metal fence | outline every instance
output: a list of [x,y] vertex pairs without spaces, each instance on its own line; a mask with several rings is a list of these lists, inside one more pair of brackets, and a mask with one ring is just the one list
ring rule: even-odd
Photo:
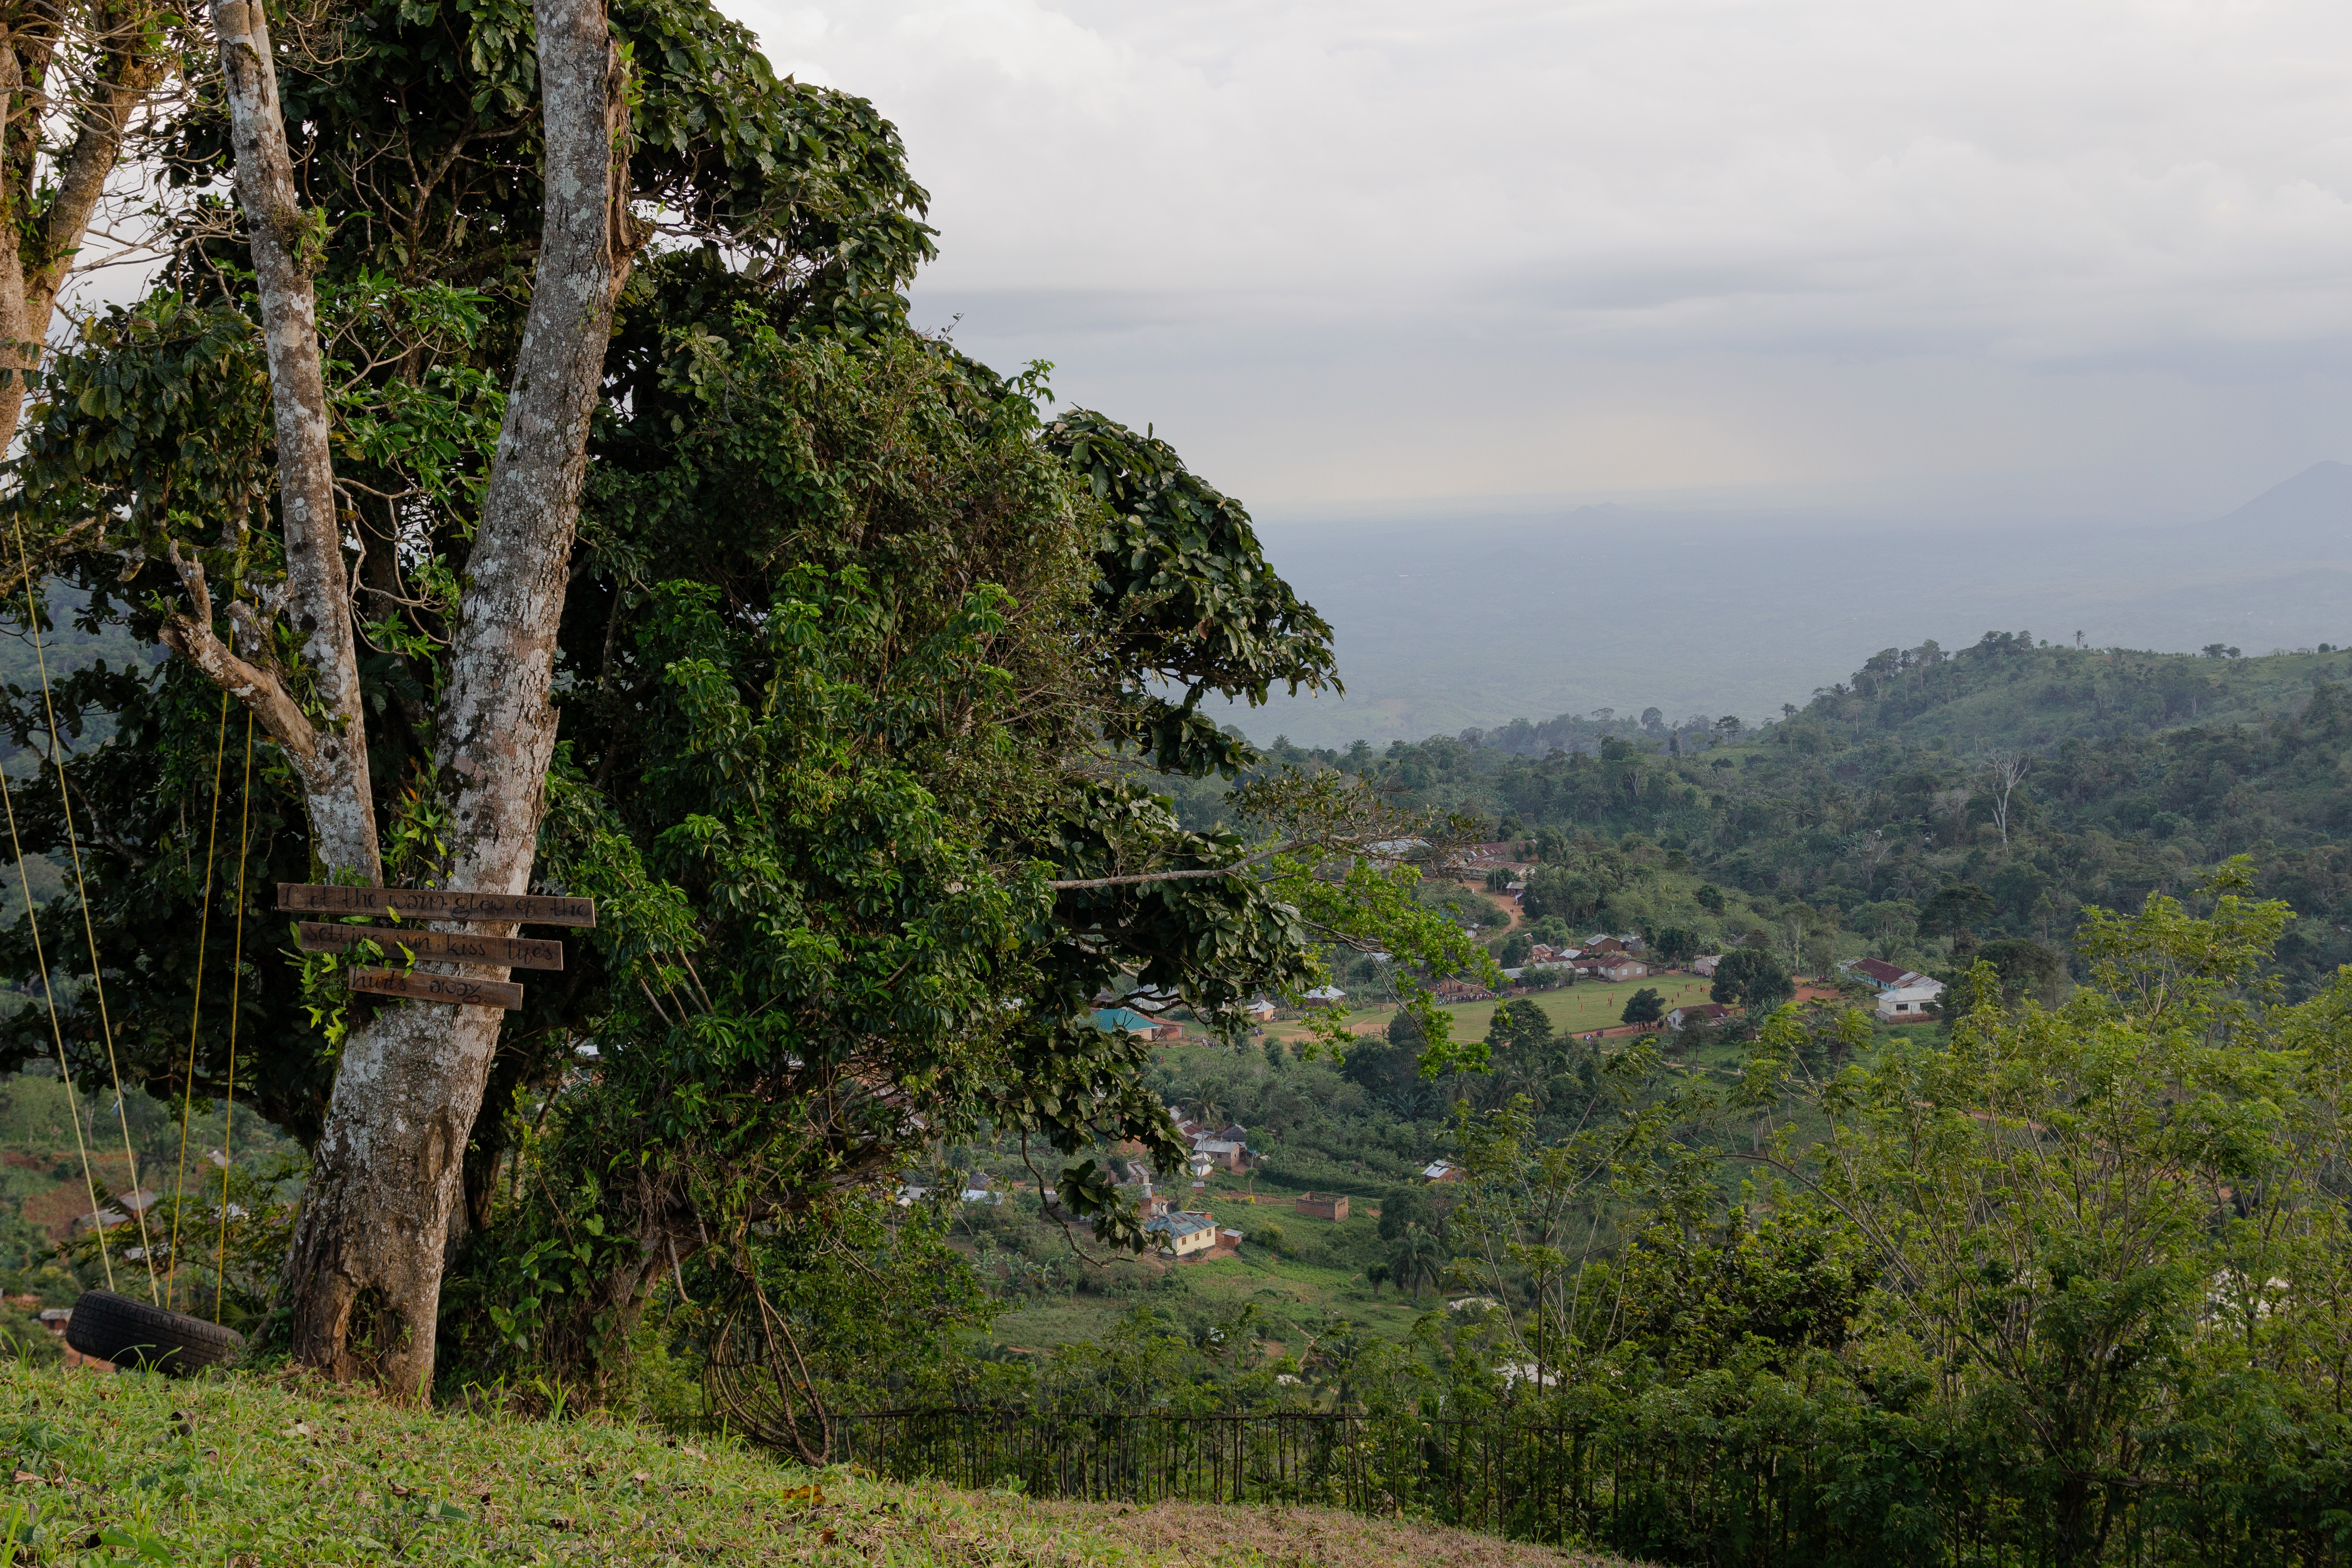
[[974,1408],[894,1410],[835,1417],[832,1457],[898,1479],[931,1479],[971,1489],[1017,1488],[1031,1496],[1087,1500],[1309,1504],[1419,1519],[1523,1540],[1607,1550],[1634,1559],[1717,1568],[2063,1568],[2096,1563],[2123,1568],[2352,1568],[2352,1531],[2344,1529],[2343,1499],[2317,1497],[2263,1509],[2202,1507],[2194,1489],[2145,1480],[2093,1486],[2092,1532],[2062,1539],[2051,1502],[1967,1457],[1894,1445],[1861,1451],[1819,1445],[1734,1442],[1718,1434],[1647,1435],[1635,1443],[1538,1407],[1455,1418],[1305,1412],[1079,1414]]
[[1085,1500],[1309,1503],[1379,1514],[1406,1514],[1537,1539],[1566,1540],[1591,1508],[1587,1444],[1565,1426],[1519,1422],[1503,1429],[1496,1423],[1298,1412],[1175,1415],[1064,1414],[969,1408],[887,1411],[835,1417],[834,1457],[897,1479],[931,1478],[966,1488],[1016,1487],[1032,1495]]

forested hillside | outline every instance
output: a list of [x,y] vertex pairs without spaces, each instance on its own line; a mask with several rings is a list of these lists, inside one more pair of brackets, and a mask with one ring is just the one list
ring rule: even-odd
[[1913,648],[1886,648],[1873,656],[1846,681],[1816,692],[1802,715],[1849,740],[1885,734],[1974,755],[1993,748],[2048,748],[2068,740],[2116,740],[2183,725],[2222,726],[2301,710],[2316,682],[2343,679],[2352,664],[2343,652],[2325,643],[2314,650],[2247,658],[2218,644],[2195,656],[2116,648],[2090,649],[2035,641],[2031,633],[1987,633],[1976,645],[1948,654],[1931,640]]
[[[1636,720],[1570,721],[1342,752],[1274,746],[1267,761],[1346,768],[1409,804],[1479,811],[1538,858],[1585,873],[1601,847],[1635,837],[1686,858],[1693,870],[1794,917],[1858,933],[1890,958],[1942,959],[1951,931],[2031,939],[2063,950],[2084,904],[2131,909],[2231,855],[2251,856],[2263,893],[2289,900],[2301,916],[2278,950],[2289,979],[2307,986],[2352,956],[2352,712],[2341,686],[2352,661],[2338,650],[2241,658],[2066,648],[2002,632],[1950,655],[1930,644],[1876,654],[1851,677],[1760,730]],[[1593,920],[1611,912],[1609,878],[1591,875]],[[1214,817],[1218,803],[1207,790],[1183,804],[1195,816]],[[1928,902],[1955,885],[1969,892],[1934,917]],[[1553,742],[1531,755],[1529,736]]]

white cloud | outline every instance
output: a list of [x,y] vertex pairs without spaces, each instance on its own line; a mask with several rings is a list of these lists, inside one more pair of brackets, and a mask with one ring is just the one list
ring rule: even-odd
[[2352,8],[2314,1],[1990,0],[1624,0],[1171,4],[983,0],[832,3],[823,13],[734,0],[781,63],[873,99],[903,127],[943,239],[918,306],[992,359],[1055,358],[1065,390],[1177,431],[1209,472],[1273,499],[1729,483],[1922,483],[1948,472],[2146,475],[2153,493],[2223,499],[2337,448],[2352,321]]
[[1052,95],[1058,115],[1081,114],[1098,122],[1116,123],[1123,102],[1122,82],[1132,73],[1129,51],[1057,11],[1030,0],[965,0],[960,4],[908,7],[890,28],[894,40],[914,52],[934,58],[992,69],[1024,90]]

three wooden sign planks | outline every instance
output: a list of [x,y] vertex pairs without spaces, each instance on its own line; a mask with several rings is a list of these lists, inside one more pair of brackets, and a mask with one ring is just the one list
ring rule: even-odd
[[[569,897],[469,893],[445,890],[279,884],[277,908],[283,911],[350,916],[380,916],[410,921],[514,921],[586,928],[594,925],[593,900]],[[411,959],[553,970],[564,968],[563,947],[558,941],[304,921],[298,925],[299,944],[306,952],[348,952],[364,942],[373,942],[386,957],[404,951]],[[354,992],[453,1004],[520,1008],[523,990],[519,984],[442,973],[361,966],[349,971],[349,986]]]

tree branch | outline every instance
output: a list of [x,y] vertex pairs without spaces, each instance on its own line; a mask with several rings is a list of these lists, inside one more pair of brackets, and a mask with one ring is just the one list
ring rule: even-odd
[[103,548],[106,525],[110,520],[104,516],[96,516],[76,524],[43,541],[29,542],[21,563],[10,563],[0,570],[0,594],[12,598],[21,595],[28,579],[36,584],[47,577],[52,565],[79,549],[85,538],[95,533],[98,545]]
[[1231,875],[1272,858],[1318,842],[1313,840],[1294,840],[1273,846],[1223,867],[1192,868],[1092,879],[1057,879],[1045,884],[1054,890],[1079,890],[1177,880],[1212,879]]
[[202,563],[181,555],[175,542],[169,547],[169,556],[190,598],[191,610],[170,616],[159,632],[161,639],[217,687],[246,706],[283,749],[308,783],[321,765],[317,731],[276,676],[237,656],[213,630],[213,607]]
[[58,170],[58,185],[40,220],[38,247],[32,260],[48,293],[53,294],[66,265],[79,246],[90,216],[117,163],[131,115],[169,73],[159,48],[160,26],[151,33],[152,17],[135,13],[119,19],[103,47],[106,58],[88,98],[79,108],[76,140]]
[[520,893],[528,886],[535,856],[545,778],[557,734],[551,691],[592,419],[598,405],[615,308],[643,235],[628,213],[628,76],[600,0],[533,0],[542,99],[544,211],[537,268],[457,622],[452,629],[436,737],[437,761],[453,782],[450,873],[457,886]]

